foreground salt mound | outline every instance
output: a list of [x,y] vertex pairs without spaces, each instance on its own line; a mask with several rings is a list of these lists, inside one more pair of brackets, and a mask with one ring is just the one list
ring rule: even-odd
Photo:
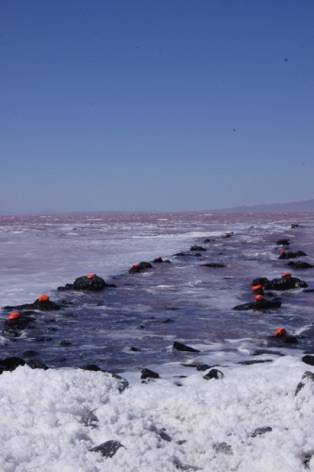
[[[173,378],[166,369],[163,378],[140,383],[140,375],[125,375],[132,385],[123,391],[121,381],[106,373],[69,369],[33,370],[26,366],[17,368],[14,372],[4,372],[0,377],[0,470],[4,472],[67,472],[136,471],[147,472],[184,470],[189,471],[293,472],[314,469],[313,422],[314,398],[314,382],[306,381],[296,396],[296,388],[308,366],[295,358],[288,356],[276,360],[272,363],[247,366],[220,367],[224,374],[223,378],[204,380],[204,372],[189,371],[186,378]],[[121,444],[111,457],[105,457],[96,448],[108,441]]]

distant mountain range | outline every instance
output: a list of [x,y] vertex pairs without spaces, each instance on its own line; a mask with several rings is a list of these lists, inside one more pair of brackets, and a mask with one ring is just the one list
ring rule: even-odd
[[231,213],[236,212],[310,212],[314,211],[314,199],[305,201],[298,202],[294,202],[279,204],[280,203],[274,204],[262,204],[250,206],[245,205],[243,206],[228,208],[220,210],[213,210],[216,212],[227,212]]
[[[314,212],[314,199],[303,201],[298,202],[267,204],[262,204],[254,205],[250,206],[246,205],[235,207],[220,209],[206,210],[208,211],[218,213],[231,213],[266,212]],[[62,212],[55,211],[29,212],[23,212],[19,213],[0,210],[0,215],[4,216],[13,215],[21,215],[36,214],[40,215],[47,214],[45,215],[54,214],[62,214]],[[66,214],[80,214],[123,213],[146,213],[142,211],[134,211],[130,212],[126,211],[100,211],[81,211],[83,212],[76,211],[70,212],[66,212]],[[151,213],[155,213],[154,211]]]

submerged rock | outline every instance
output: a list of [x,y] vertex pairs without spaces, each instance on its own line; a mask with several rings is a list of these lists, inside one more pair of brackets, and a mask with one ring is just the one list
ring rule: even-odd
[[302,261],[290,261],[287,265],[295,269],[304,269],[313,268],[314,266],[312,264]]
[[233,310],[242,311],[252,310],[261,311],[269,309],[277,309],[281,307],[281,301],[279,300],[269,300],[264,299],[253,302],[251,302],[239,305],[233,307]]
[[190,253],[180,252],[173,255],[176,257],[201,257],[203,256],[199,253],[192,253],[192,252]]
[[277,245],[288,246],[290,245],[290,243],[288,239],[278,239],[276,243]]
[[204,263],[206,264],[202,264],[200,265],[204,267],[215,268],[224,268],[225,266],[224,264],[214,263]]
[[190,247],[190,250],[193,251],[207,251],[206,248],[202,247],[203,246],[194,245]]
[[88,364],[78,367],[83,370],[93,371],[95,372],[99,372],[99,371],[103,372],[101,368],[95,364]]
[[207,364],[199,364],[197,365],[196,366],[196,370],[199,371],[205,371],[211,368],[212,367],[214,367]]
[[238,363],[242,365],[251,365],[265,363],[270,363],[273,361],[270,359],[267,359],[263,360],[253,360],[239,361]]

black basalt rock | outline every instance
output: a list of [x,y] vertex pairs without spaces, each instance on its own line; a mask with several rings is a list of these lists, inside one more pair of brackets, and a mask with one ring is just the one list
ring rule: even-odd
[[0,360],[0,368],[2,371],[12,371],[16,369],[17,367],[26,365],[25,364],[25,362],[22,358],[18,357],[7,357],[9,358],[1,359]]
[[293,252],[289,251],[282,251],[279,257],[279,259],[291,259],[306,256],[307,254],[302,251]]
[[284,276],[280,278],[276,278],[266,283],[263,287],[266,290],[275,290],[279,291],[292,289],[297,288],[305,288],[308,286],[307,283],[298,278],[290,276]]
[[279,343],[290,344],[298,344],[298,338],[295,336],[287,333],[279,337],[276,336],[276,340],[277,339],[281,342]]
[[158,379],[160,378],[159,374],[149,369],[145,368],[141,370],[141,379],[150,379],[148,378],[154,379]]
[[49,368],[48,366],[39,360],[32,359],[34,360],[27,361],[26,363],[30,368],[35,369],[39,369],[48,370]]
[[269,279],[265,277],[259,277],[257,278],[256,278],[252,281],[251,285],[254,286],[261,285],[263,286],[269,282]]
[[274,333],[273,338],[277,340],[281,343],[288,344],[297,344],[298,342],[298,338],[302,338],[304,336],[296,336],[291,334],[287,332],[285,328],[278,328]]
[[90,451],[95,452],[100,452],[103,456],[107,458],[111,458],[115,455],[119,448],[124,447],[120,442],[114,440],[110,440],[100,445],[90,449]]
[[13,330],[24,330],[28,325],[34,321],[35,321],[35,317],[24,316],[22,313],[19,318],[13,319],[8,319],[4,321],[3,328],[4,334],[9,333]]
[[268,300],[264,299],[266,300],[261,300],[253,302],[251,302],[239,305],[233,307],[233,310],[242,311],[246,311],[250,310],[261,311],[271,309],[277,309],[281,307],[281,301],[279,300]]
[[173,344],[173,350],[177,351],[190,352],[200,352],[200,351],[196,349],[176,341]]
[[144,261],[140,261],[142,262],[135,264],[130,268],[128,272],[131,274],[139,273],[140,272],[153,268],[152,264],[148,262]]
[[308,354],[302,357],[302,361],[307,364],[310,365],[314,366],[314,355],[310,355]]
[[313,384],[314,380],[314,375],[312,372],[308,371],[306,371],[303,375],[300,382],[298,384],[296,388],[295,395],[296,396],[299,392],[306,384],[306,383],[310,383]]
[[171,261],[170,260],[166,260],[162,259],[162,257],[160,256],[156,258],[153,261],[153,263],[159,264],[160,263],[171,263]]
[[202,377],[206,380],[217,379],[222,379],[224,376],[223,372],[217,369],[212,369],[204,376]]
[[67,290],[90,291],[100,291],[106,288],[116,288],[116,285],[112,284],[107,284],[104,279],[100,277],[95,274],[88,274],[87,276],[83,276],[79,277],[75,280],[73,284],[67,284],[63,287],[58,287],[58,290],[63,291]]
[[42,301],[40,299],[36,299],[33,303],[29,304],[24,304],[16,306],[6,306],[2,309],[11,311],[14,310],[30,310],[49,311],[54,311],[59,310],[63,307],[62,306],[56,303],[49,300],[49,299]]

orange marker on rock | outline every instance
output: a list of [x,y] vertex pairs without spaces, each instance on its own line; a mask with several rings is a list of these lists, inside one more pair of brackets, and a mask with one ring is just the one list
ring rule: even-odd
[[19,312],[13,312],[8,316],[8,320],[13,320],[17,319],[21,317],[21,313]]
[[49,301],[49,296],[45,294],[41,295],[38,299],[38,301],[43,302]]
[[96,274],[88,274],[86,277],[89,279],[91,279],[95,278]]
[[291,277],[291,273],[289,272],[283,272],[285,273],[281,274],[281,277],[284,278]]
[[279,337],[286,335],[287,332],[286,331],[284,328],[279,328],[281,329],[277,329],[274,333],[274,336]]
[[259,284],[260,285],[255,285],[251,287],[252,292],[253,291],[260,290],[264,287],[263,286]]

